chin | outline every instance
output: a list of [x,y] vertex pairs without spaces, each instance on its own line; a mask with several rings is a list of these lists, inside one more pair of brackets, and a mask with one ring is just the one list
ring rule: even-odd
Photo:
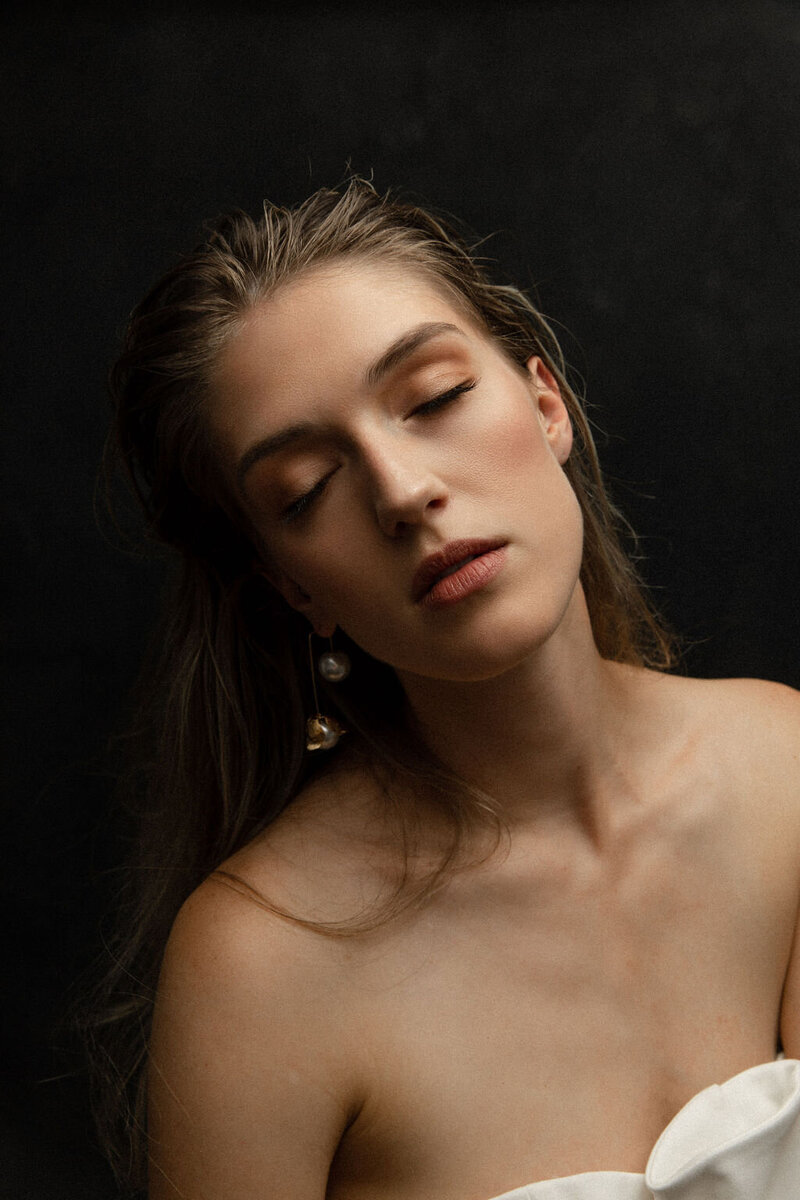
[[550,641],[561,625],[564,609],[557,613],[541,617],[532,623],[529,613],[512,621],[492,621],[491,626],[463,632],[450,639],[448,645],[440,646],[419,662],[396,664],[395,669],[400,673],[406,671],[420,677],[457,683],[479,683],[501,678],[541,651]]

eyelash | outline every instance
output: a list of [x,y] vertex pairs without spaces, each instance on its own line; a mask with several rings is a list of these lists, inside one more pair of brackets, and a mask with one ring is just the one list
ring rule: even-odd
[[422,416],[433,414],[461,396],[475,388],[477,379],[463,382],[420,405],[412,411],[411,416]]
[[[475,388],[477,379],[463,382],[416,407],[409,415],[413,417],[433,415],[463,395]],[[280,521],[287,524],[300,517],[323,491],[328,481],[336,471],[334,470],[322,477],[312,488],[285,507],[280,514]]]
[[334,472],[330,472],[324,476],[308,491],[296,499],[283,509],[280,515],[280,520],[286,524],[301,516],[323,490],[329,479]]

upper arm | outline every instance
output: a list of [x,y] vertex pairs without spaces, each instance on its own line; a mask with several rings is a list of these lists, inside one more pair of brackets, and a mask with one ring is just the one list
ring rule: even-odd
[[178,1195],[193,1200],[265,1200],[274,1195],[286,1200],[323,1200],[332,1157],[349,1117],[353,1091],[341,1020],[344,1009],[332,956],[325,953],[327,940],[273,917],[220,886],[208,882],[184,905],[171,934],[159,983],[149,1057],[148,1106],[151,1200],[171,1200]]
[[781,1000],[780,1023],[781,1042],[787,1057],[800,1058],[800,692],[780,685],[762,684],[756,700],[763,698],[766,721],[763,738],[758,736],[758,728],[754,731],[760,743],[760,752],[771,749],[773,760],[769,764],[771,781],[777,793],[778,807],[785,815],[785,830],[792,866],[795,907],[793,937]]
[[783,994],[780,1023],[781,1041],[786,1056],[792,1058],[800,1058],[800,921],[795,931],[794,944],[788,972]]

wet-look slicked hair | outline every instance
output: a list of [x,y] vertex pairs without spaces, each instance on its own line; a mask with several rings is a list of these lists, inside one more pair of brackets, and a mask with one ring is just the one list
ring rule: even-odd
[[[112,963],[84,1021],[98,1070],[97,1108],[102,1140],[124,1187],[144,1188],[147,1158],[145,1119],[146,1046],[158,971],[171,924],[188,893],[283,811],[320,766],[305,750],[305,719],[312,709],[308,665],[308,624],[274,591],[257,565],[262,552],[224,474],[205,413],[218,356],[250,312],[288,282],[323,265],[382,261],[414,272],[434,285],[486,333],[520,369],[537,354],[556,378],[572,422],[575,443],[564,469],[582,509],[585,537],[581,576],[596,644],[604,658],[665,669],[672,664],[672,646],[619,539],[622,522],[606,493],[587,417],[568,379],[559,345],[548,323],[520,289],[492,281],[486,264],[451,225],[419,206],[353,177],[339,189],[322,189],[293,209],[266,204],[257,219],[239,211],[213,222],[199,247],[175,264],[134,310],[110,378],[115,417],[107,462],[122,465],[142,505],[149,537],[174,548],[177,576],[152,658],[141,681],[136,763],[128,773],[128,805],[138,813],[136,843]],[[398,827],[398,846],[408,857],[407,797],[415,793],[445,817],[453,837],[436,868],[420,879],[405,865],[389,902],[350,921],[326,924],[286,912],[233,877],[219,877],[270,909],[329,935],[355,935],[424,900],[454,866],[469,831],[493,821],[491,801],[444,771],[401,720],[402,692],[393,671],[341,637],[354,662],[349,681],[328,692],[320,682],[323,709],[337,714],[350,731],[350,744],[379,782]]]

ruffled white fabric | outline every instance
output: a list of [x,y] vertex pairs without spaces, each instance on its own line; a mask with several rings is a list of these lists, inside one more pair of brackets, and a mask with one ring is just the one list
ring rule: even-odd
[[542,1181],[507,1192],[493,1200],[800,1200],[800,1060],[783,1059],[749,1068],[720,1085],[712,1085],[694,1096],[676,1115],[661,1134],[650,1155],[644,1174],[610,1171],[592,1172]]

